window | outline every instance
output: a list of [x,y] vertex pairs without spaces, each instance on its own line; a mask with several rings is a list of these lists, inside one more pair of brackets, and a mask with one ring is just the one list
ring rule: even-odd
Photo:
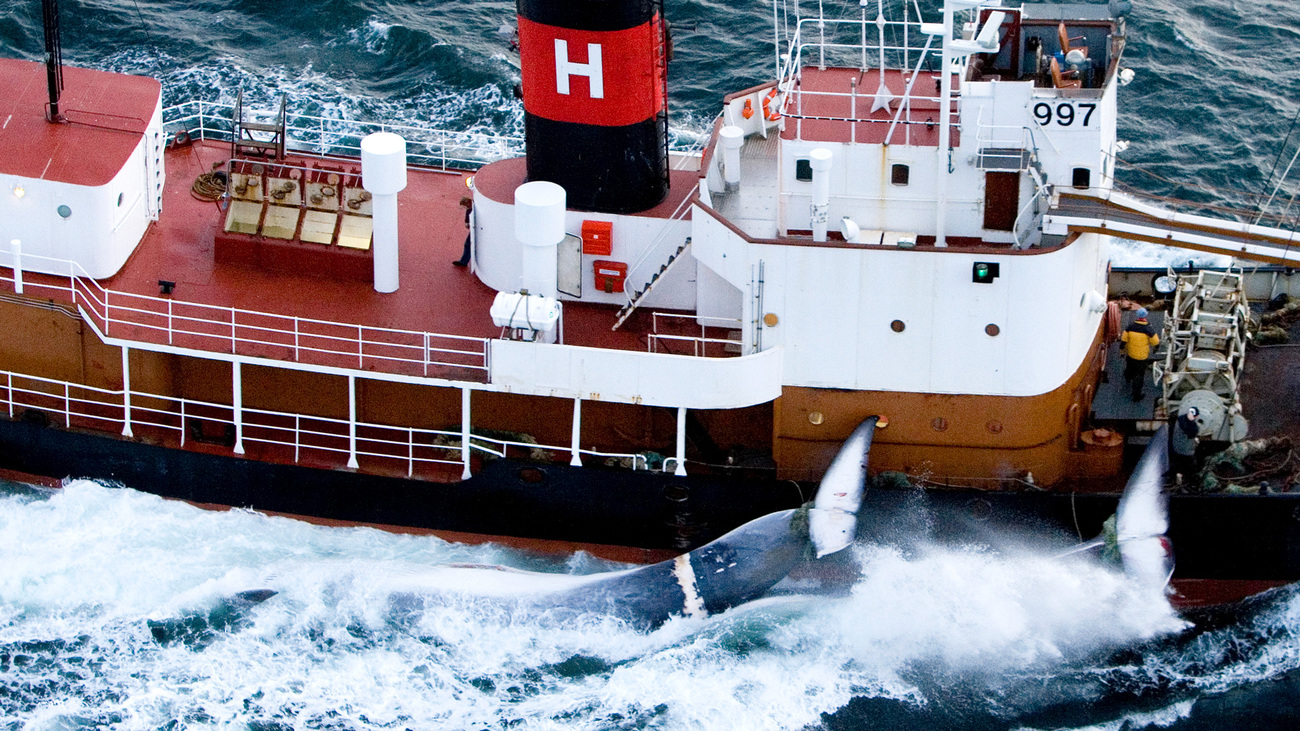
[[1077,189],[1086,189],[1091,187],[1091,172],[1089,168],[1081,167],[1077,167],[1073,169],[1072,182],[1072,186]]
[[905,186],[909,185],[910,175],[910,169],[909,165],[903,164],[893,164],[891,168],[891,181],[892,185]]
[[796,181],[810,182],[813,177],[813,173],[810,159],[796,159]]

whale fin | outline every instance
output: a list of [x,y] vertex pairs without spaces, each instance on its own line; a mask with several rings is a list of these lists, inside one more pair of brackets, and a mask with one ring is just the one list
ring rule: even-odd
[[1116,514],[1116,540],[1125,572],[1146,586],[1164,588],[1173,575],[1174,561],[1172,545],[1166,535],[1169,527],[1168,510],[1168,499],[1164,491],[1165,477],[1169,467],[1169,441],[1168,426],[1162,426],[1155,434],[1143,454],[1129,480],[1121,497]]
[[865,486],[867,462],[878,418],[874,415],[863,421],[844,442],[821,481],[810,515],[810,532],[817,559],[839,551],[852,544],[856,530],[856,515],[861,503]]

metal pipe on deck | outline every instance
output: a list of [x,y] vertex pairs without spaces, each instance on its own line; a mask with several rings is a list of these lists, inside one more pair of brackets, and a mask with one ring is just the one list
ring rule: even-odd
[[952,72],[953,54],[951,49],[954,12],[950,2],[945,2],[943,10],[942,30],[940,114],[940,121],[936,196],[937,200],[935,246],[939,248],[946,247],[946,213],[949,170],[949,159],[952,87]]
[[740,152],[744,142],[744,131],[740,126],[729,125],[721,128],[719,135],[723,149],[722,162],[722,170],[725,187],[729,192],[738,189],[741,181]]
[[400,135],[387,132],[378,132],[366,136],[361,142],[362,180],[363,188],[373,196],[372,204],[374,288],[377,292],[388,293],[396,291],[399,287],[398,214],[397,194],[407,186],[406,153],[406,142]]
[[817,242],[825,242],[827,238],[827,229],[830,191],[830,182],[829,175],[832,165],[832,152],[825,148],[815,148],[810,153],[810,162],[813,173],[813,182],[812,203],[810,209],[811,226],[813,240]]

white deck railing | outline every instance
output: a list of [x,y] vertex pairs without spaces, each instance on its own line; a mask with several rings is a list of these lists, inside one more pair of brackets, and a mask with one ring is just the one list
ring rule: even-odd
[[[22,254],[22,267],[44,272],[67,271],[66,275],[38,274],[16,270],[17,274],[0,274],[0,280],[30,290],[75,305],[105,337],[347,369],[373,370],[412,376],[437,376],[440,368],[467,369],[486,381],[489,368],[488,338],[377,327],[200,303],[107,289],[90,276],[74,261]],[[8,255],[12,263],[12,251],[5,247],[0,253]]]
[[[295,151],[325,155],[359,157],[361,139],[370,133],[384,131],[400,134],[407,140],[407,156],[411,164],[448,168],[473,169],[495,160],[523,155],[523,138],[497,134],[452,131],[406,125],[376,123],[299,114],[289,114],[286,126],[286,146]],[[183,130],[194,140],[231,141],[234,105],[220,102],[190,101],[163,109],[163,124],[170,135]],[[245,109],[249,122],[255,117],[264,122],[253,109]]]
[[[132,433],[150,428],[178,434],[180,447],[203,431],[203,425],[235,430],[235,412],[231,405],[136,391],[114,390],[0,370],[0,410],[6,410],[10,419],[24,415],[29,410],[38,411],[69,428],[75,426],[108,433]],[[463,465],[460,431],[417,428],[347,420],[299,413],[241,407],[240,411],[241,442],[283,448],[284,460],[302,464],[304,455],[318,456],[308,463],[318,465],[320,456],[333,457],[338,466],[359,458],[405,465],[407,477],[415,475],[416,465]],[[496,457],[536,455],[536,451],[548,452],[553,461],[566,461],[573,448],[488,437],[470,433],[470,451]],[[579,449],[581,455],[616,458],[637,469],[648,469],[645,455]],[[222,440],[204,438],[208,444]]]
[[[667,352],[673,352],[668,346],[675,343],[688,343],[692,350],[690,354],[699,357],[732,357],[740,355],[741,341],[724,336],[730,332],[738,332],[744,327],[741,319],[662,312],[656,311],[652,313],[652,330],[647,337],[647,348],[649,352],[658,352],[662,348]],[[660,332],[661,321],[689,322],[689,326],[699,328],[699,335],[686,335]],[[724,337],[711,336],[710,330],[721,331]],[[728,352],[727,348],[735,348],[735,352]]]

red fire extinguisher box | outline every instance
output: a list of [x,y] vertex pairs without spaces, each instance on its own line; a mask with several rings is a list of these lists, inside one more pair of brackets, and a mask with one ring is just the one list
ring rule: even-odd
[[594,273],[594,281],[596,289],[608,293],[624,293],[624,285],[628,267],[627,263],[607,260],[597,260],[593,263]]
[[588,255],[609,256],[612,252],[612,222],[588,220],[584,220],[582,224],[581,233],[583,253]]

